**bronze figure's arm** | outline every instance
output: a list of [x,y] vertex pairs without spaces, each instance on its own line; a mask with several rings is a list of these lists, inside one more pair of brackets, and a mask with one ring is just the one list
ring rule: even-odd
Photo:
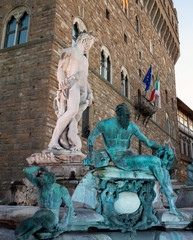
[[33,166],[35,167],[31,167],[24,169],[24,172],[26,177],[31,183],[37,187],[39,186],[40,182],[40,180],[33,174],[39,170],[43,172],[47,172],[48,171],[44,168],[40,166]]
[[61,186],[60,189],[61,193],[61,197],[64,202],[68,207],[68,213],[66,218],[66,215],[64,215],[60,222],[57,226],[57,230],[62,231],[60,230],[65,230],[67,225],[68,225],[70,220],[74,213],[74,207],[70,196],[68,191],[65,187]]
[[164,148],[164,146],[157,143],[148,139],[145,135],[144,136],[136,125],[134,125],[134,134],[136,137],[137,138],[141,141],[148,147],[152,149],[157,149]]

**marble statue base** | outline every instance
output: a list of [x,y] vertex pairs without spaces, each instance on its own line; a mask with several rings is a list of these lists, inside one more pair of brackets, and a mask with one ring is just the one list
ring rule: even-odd
[[79,152],[73,152],[66,150],[53,150],[55,149],[49,150],[45,150],[41,153],[37,153],[33,154],[29,157],[26,159],[28,163],[30,166],[39,165],[46,167],[48,171],[53,172],[56,176],[57,180],[62,179],[80,180],[85,175],[86,171],[84,167],[82,165],[82,160],[86,157],[83,153]]
[[[44,166],[50,172],[54,173],[58,182],[63,185],[68,189],[70,195],[72,195],[75,189],[79,182],[83,177],[86,173],[86,167],[82,166],[82,160],[86,157],[83,153],[79,152],[73,152],[62,150],[45,150],[41,153],[36,153],[32,155],[26,159],[30,166]],[[13,197],[15,202],[19,205],[24,205],[31,206],[37,205],[37,193],[35,187],[25,178],[23,181],[24,185],[15,192]]]

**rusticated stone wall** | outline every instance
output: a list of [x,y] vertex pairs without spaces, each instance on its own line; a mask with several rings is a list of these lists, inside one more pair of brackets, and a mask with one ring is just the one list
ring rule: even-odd
[[[96,1],[80,0],[73,0],[69,1],[63,0],[33,1],[29,0],[23,1],[16,1],[9,0],[0,2],[0,40],[2,39],[4,19],[9,12],[16,7],[25,4],[31,10],[28,39],[26,43],[8,48],[0,49],[0,107],[1,117],[0,131],[1,135],[0,152],[0,180],[2,193],[9,188],[11,181],[23,179],[22,169],[27,165],[25,158],[31,154],[46,149],[54,128],[56,120],[53,108],[53,100],[56,94],[57,84],[56,73],[58,60],[62,49],[71,45],[73,24],[75,18],[81,19],[88,31],[92,31],[98,39],[89,53],[89,81],[94,94],[94,102],[90,109],[90,125],[91,131],[98,121],[115,116],[114,110],[117,104],[125,102],[130,106],[132,113],[132,119],[147,137],[162,144],[168,144],[175,148],[177,158],[179,154],[177,124],[177,114],[174,64],[178,56],[172,57],[168,47],[168,42],[164,42],[164,37],[155,28],[155,22],[156,12],[152,20],[152,12],[149,6],[150,1],[141,1],[147,4],[146,8],[139,0],[137,5],[135,0],[129,0],[128,16],[121,10],[121,0],[100,0]],[[154,79],[158,71],[161,84],[162,109],[156,108],[157,112],[153,122],[151,119],[146,127],[142,124],[142,116],[138,121],[134,119],[135,110],[134,105],[134,98],[138,93],[139,89],[143,95],[145,87],[142,81],[149,68],[152,63]],[[176,53],[179,52],[178,33],[176,29],[177,19],[175,12],[168,1],[165,7],[162,2],[156,0],[157,8],[166,22],[169,29],[168,41],[173,35],[177,49]],[[100,54],[102,45],[106,47],[110,53],[112,68],[112,82],[108,82],[100,76]],[[130,84],[130,100],[121,94],[121,66],[126,67]],[[169,117],[171,134],[166,134],[166,112]],[[139,145],[138,141],[134,137],[132,145],[138,152]],[[136,30],[136,16],[138,16],[140,27],[140,34]],[[176,138],[172,137],[172,120],[175,124]],[[152,153],[148,149],[142,146],[142,154]],[[102,148],[101,137],[96,143],[96,148]],[[150,98],[153,83],[150,88],[145,97]],[[82,138],[84,153],[86,149],[86,139]],[[109,21],[106,17],[106,8],[109,12]],[[165,94],[166,89],[168,94],[168,100],[166,103]],[[150,41],[153,47],[153,54],[150,50]],[[139,68],[143,74],[139,78]],[[170,7],[170,16],[166,11]],[[172,74],[172,83],[170,79],[170,70]],[[127,42],[123,41],[126,34]],[[138,58],[141,51],[142,59]],[[171,16],[175,24],[172,25]],[[81,123],[79,129],[81,133]]]

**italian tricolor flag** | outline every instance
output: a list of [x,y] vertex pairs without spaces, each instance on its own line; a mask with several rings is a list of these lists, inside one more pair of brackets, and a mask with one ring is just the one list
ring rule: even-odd
[[161,102],[160,87],[160,81],[158,79],[158,73],[157,73],[155,82],[152,93],[151,94],[150,101],[154,101],[153,100],[156,94],[158,97],[158,107],[161,108]]

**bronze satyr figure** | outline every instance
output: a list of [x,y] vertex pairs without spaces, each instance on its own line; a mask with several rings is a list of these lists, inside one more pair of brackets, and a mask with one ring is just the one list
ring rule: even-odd
[[[48,172],[45,168],[38,166],[33,167],[25,168],[24,172],[28,180],[33,183],[36,187],[38,192],[38,202],[40,209],[35,213],[33,217],[25,220],[16,228],[15,233],[17,240],[24,240],[30,238],[28,237],[41,229],[45,229],[46,231],[53,232],[64,232],[73,214],[74,210],[73,204],[70,196],[66,188],[56,183],[56,178],[55,174]],[[64,216],[59,223],[59,211],[62,201],[67,205],[69,209],[67,217]],[[38,170],[42,172],[43,176],[42,178],[36,177],[34,173]]]

